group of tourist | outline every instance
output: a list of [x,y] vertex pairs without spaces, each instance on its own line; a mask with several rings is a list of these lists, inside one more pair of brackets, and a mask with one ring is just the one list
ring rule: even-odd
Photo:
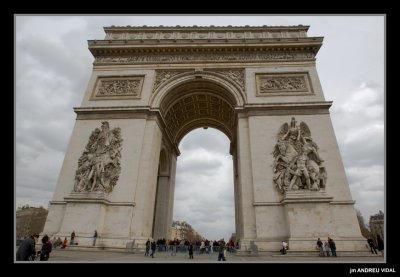
[[[67,248],[68,240],[66,236],[62,242],[60,237],[56,238],[54,236],[52,241],[46,233],[41,240],[42,244],[41,250],[37,252],[35,246],[39,238],[38,233],[33,235],[26,238],[22,241],[16,254],[16,261],[33,261],[39,259],[42,261],[47,261],[49,258],[53,248],[54,249],[61,245],[61,249]],[[72,231],[70,239],[70,245],[76,245],[78,244],[75,239],[76,235],[75,236],[75,231]],[[95,246],[98,235],[95,229],[93,236],[93,246]]]
[[41,241],[42,241],[42,246],[40,251],[36,251],[35,245],[39,237],[39,235],[35,234],[33,235],[28,237],[23,240],[16,254],[16,260],[19,261],[33,261],[39,258],[41,262],[42,261],[46,261],[49,259],[50,253],[52,250],[52,244],[48,236],[49,235],[44,235]]
[[333,257],[337,257],[336,250],[336,245],[334,241],[334,240],[329,237],[328,236],[328,240],[323,242],[322,242],[320,238],[318,238],[317,243],[317,248],[319,251],[319,255],[322,257],[328,257],[332,255]]

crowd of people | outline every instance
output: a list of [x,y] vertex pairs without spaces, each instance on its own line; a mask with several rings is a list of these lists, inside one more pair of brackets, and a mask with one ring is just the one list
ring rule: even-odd
[[171,252],[171,256],[175,256],[177,252],[188,253],[190,259],[194,259],[194,253],[199,255],[206,254],[218,253],[218,261],[226,261],[228,251],[231,253],[235,252],[238,247],[238,242],[235,243],[232,239],[226,243],[223,239],[211,241],[207,239],[201,240],[189,241],[191,240],[178,240],[180,239],[168,240],[163,238],[156,241],[148,239],[145,245],[145,256],[154,257],[156,250],[159,252]]
[[[19,261],[36,261],[34,260],[46,261],[48,260],[53,249],[59,247],[62,249],[66,248],[68,244],[68,240],[66,236],[63,241],[59,236],[56,240],[55,236],[51,240],[46,233],[41,240],[42,244],[41,249],[42,250],[36,251],[36,245],[39,238],[39,234],[35,234],[25,238],[20,244],[16,254],[16,260]],[[73,231],[70,237],[70,241],[69,245],[78,245],[78,243],[75,238],[76,238],[75,231]],[[93,237],[93,246],[95,246],[97,237],[98,237],[97,230],[95,230]]]
[[[206,239],[193,241],[176,239],[172,240],[160,239],[156,241],[149,238],[145,245],[145,256],[155,257],[155,252],[171,252],[171,256],[175,256],[177,252],[188,253],[190,259],[194,259],[194,253],[199,255],[206,254],[218,253],[218,261],[225,261],[227,256],[227,252],[234,253],[239,247],[239,241],[235,242],[231,239],[226,243],[223,239],[211,241]],[[66,248],[68,244],[67,236],[62,242],[61,237],[50,239],[48,235],[44,235],[41,240],[42,244],[40,251],[36,251],[35,246],[39,239],[39,235],[35,234],[26,238],[22,241],[16,254],[16,261],[31,261],[36,260],[45,261],[49,260],[50,254],[52,250],[58,247],[62,249]],[[329,237],[324,243],[319,237],[317,240],[316,247],[321,257],[337,256],[336,251],[336,245],[333,239]],[[376,241],[370,237],[367,240],[367,245],[370,249],[372,254],[378,254],[377,249],[383,256],[384,244],[383,240],[378,234]],[[280,252],[284,256],[289,248],[287,241],[282,241]],[[77,245],[75,231],[72,231],[70,238],[70,245]],[[96,229],[93,235],[93,246],[95,246],[98,235]]]

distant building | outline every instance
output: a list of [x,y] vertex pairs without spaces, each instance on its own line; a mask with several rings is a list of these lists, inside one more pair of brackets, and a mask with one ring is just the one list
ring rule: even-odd
[[17,209],[16,214],[16,239],[19,240],[30,235],[35,234],[39,234],[43,231],[48,212],[49,211],[43,208],[38,208],[26,206]]
[[196,231],[195,231],[191,225],[184,221],[180,222],[181,221],[173,221],[173,223],[171,229],[171,235],[170,239],[172,240],[176,239],[181,240],[201,240],[202,236]]
[[171,227],[171,235],[170,239],[173,240],[176,238],[176,239],[180,240],[184,239],[184,235],[182,231],[181,226],[177,225]]
[[379,213],[374,215],[370,216],[370,220],[369,223],[371,232],[374,239],[376,239],[377,235],[379,235],[383,240],[384,238],[384,214],[380,209]]

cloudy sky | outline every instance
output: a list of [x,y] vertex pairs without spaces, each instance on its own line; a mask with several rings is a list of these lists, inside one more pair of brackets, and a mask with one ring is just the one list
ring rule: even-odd
[[[326,100],[334,102],[330,112],[344,163],[352,195],[365,219],[385,208],[384,184],[384,33],[384,16],[272,16],[268,15],[250,16],[201,16],[197,15],[179,16],[146,16],[142,15],[124,16],[103,16],[15,16],[16,102],[15,126],[16,136],[15,182],[16,192],[16,205],[47,206],[52,197],[75,120],[73,108],[80,106],[92,69],[93,58],[88,49],[87,40],[104,38],[103,27],[112,25],[151,26],[180,26],[272,25],[310,25],[308,35],[326,37],[317,56],[317,68]],[[199,232],[210,239],[229,238],[234,229],[234,210],[232,176],[232,160],[229,154],[229,142],[226,136],[214,129],[196,129],[187,135],[180,144],[181,153],[178,162],[174,208],[174,219],[187,221]]]

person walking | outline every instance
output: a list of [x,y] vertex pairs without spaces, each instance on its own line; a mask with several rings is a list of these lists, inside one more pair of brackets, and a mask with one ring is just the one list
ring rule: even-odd
[[73,245],[74,244],[75,232],[74,230],[71,234],[70,246],[71,245]]
[[39,237],[39,235],[35,234],[31,236],[22,241],[16,254],[16,260],[19,261],[29,261],[29,257],[33,255],[36,255],[35,244],[37,240]]
[[97,230],[94,231],[93,240],[93,245],[91,246],[95,246],[98,235]]
[[150,239],[148,239],[145,245],[146,247],[145,256],[149,256],[150,246],[151,246]]
[[328,236],[328,241],[332,254],[333,257],[337,257],[336,250],[336,246],[334,240],[329,237]]
[[367,242],[370,248],[372,254],[378,254],[376,250],[376,247],[374,242],[372,238],[370,236],[367,240]]
[[225,261],[224,252],[225,246],[223,242],[224,241],[220,241],[219,243],[218,254],[218,261]]
[[156,249],[156,242],[153,240],[151,243],[151,248],[152,252],[151,253],[151,257],[154,258],[154,256]]
[[319,256],[322,256],[320,257],[324,256],[323,244],[321,240],[320,239],[319,237],[317,241],[317,245],[319,252]]
[[193,244],[191,241],[190,244],[188,248],[189,254],[189,259],[193,259],[194,258],[193,255]]
[[52,250],[52,244],[47,235],[45,235],[42,239],[42,246],[40,254],[40,261],[48,261],[50,254],[50,253]]
[[384,255],[384,241],[382,239],[379,235],[377,235],[378,251],[380,251],[382,256]]

